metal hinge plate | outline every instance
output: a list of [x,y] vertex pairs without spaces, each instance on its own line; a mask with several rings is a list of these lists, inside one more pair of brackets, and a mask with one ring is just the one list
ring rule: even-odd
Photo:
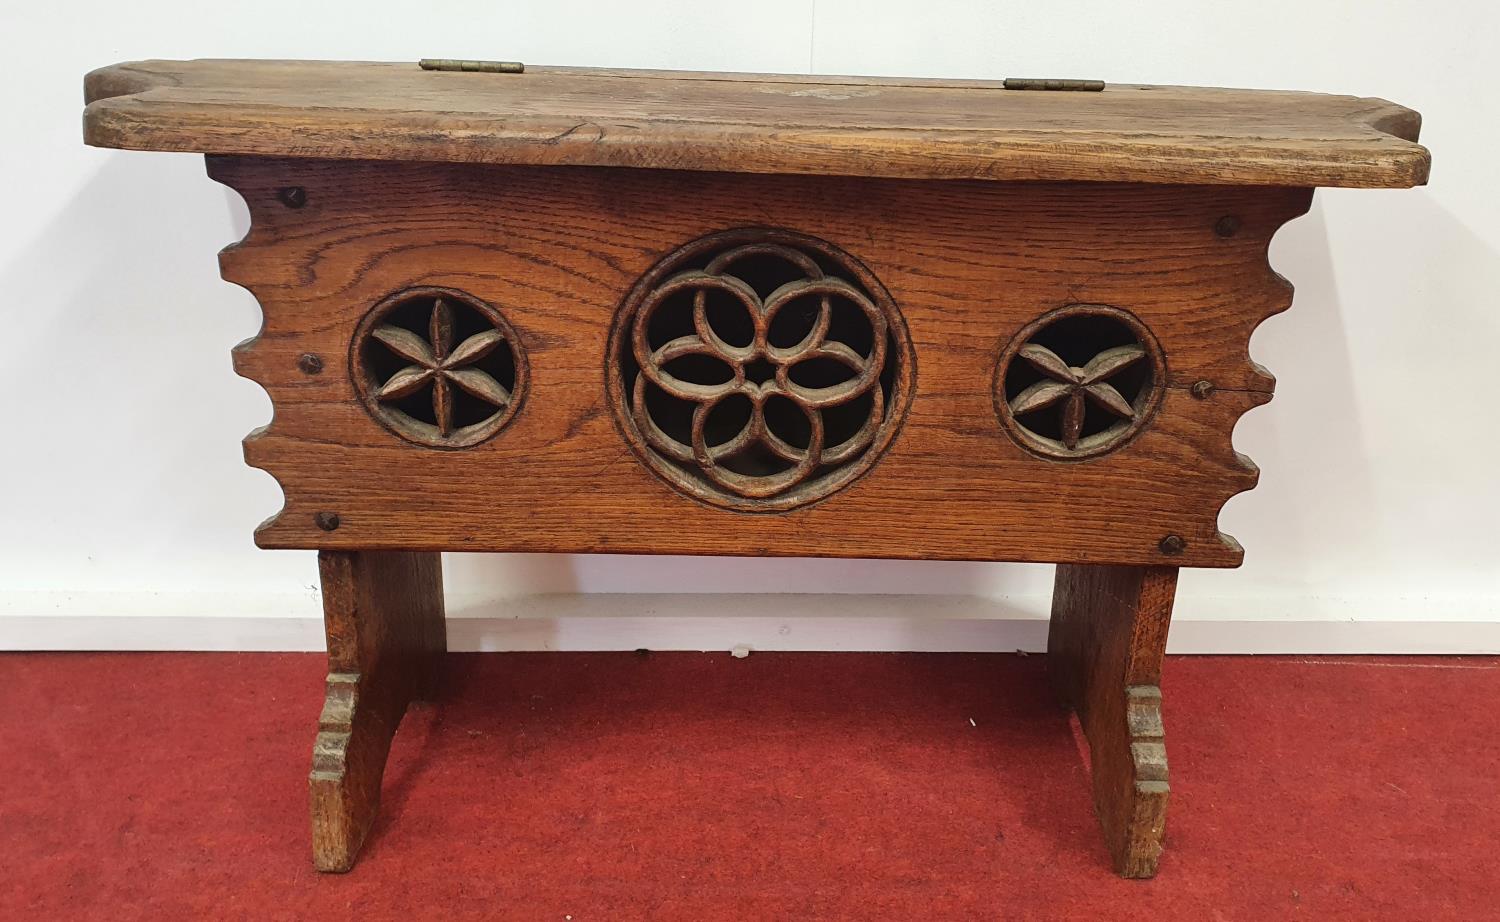
[[1004,89],[1009,90],[1077,91],[1096,92],[1105,90],[1105,82],[1101,80],[1030,78],[1005,78],[1003,85]]
[[524,73],[524,65],[520,62],[446,59],[420,59],[419,64],[422,70],[489,73]]

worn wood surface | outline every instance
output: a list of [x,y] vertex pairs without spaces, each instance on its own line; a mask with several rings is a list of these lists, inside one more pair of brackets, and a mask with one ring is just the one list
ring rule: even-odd
[[1178,574],[1175,567],[1088,566],[1064,565],[1057,567],[1048,645],[1048,663],[1061,699],[1076,712],[1089,744],[1095,808],[1117,871],[1125,877],[1153,877],[1161,851],[1169,787],[1161,710],[1160,675]]
[[324,551],[319,556],[329,659],[326,696],[315,742],[309,781],[314,865],[321,871],[350,870],[378,811],[384,767],[393,736],[409,702],[424,690],[434,658],[446,648],[440,558],[436,553]]
[[84,127],[87,143],[102,147],[301,157],[639,167],[669,169],[956,179],[1114,181],[1294,186],[1408,187],[1426,182],[1430,156],[1417,142],[1419,114],[1384,100],[1292,92],[1111,84],[1098,93],[1006,91],[999,82],[605,70],[529,66],[520,74],[426,72],[413,63],[202,60],[135,62],[104,68],[87,76]]
[[[220,257],[224,277],[251,289],[265,309],[262,334],[235,350],[236,369],[268,389],[275,419],[246,441],[246,459],[281,482],[287,506],[257,534],[265,547],[834,556],[1236,565],[1243,552],[1217,530],[1217,511],[1229,497],[1254,485],[1257,470],[1230,445],[1237,417],[1270,397],[1274,379],[1247,358],[1247,343],[1258,322],[1290,304],[1291,288],[1266,265],[1266,244],[1280,225],[1309,207],[1310,190],[1137,185],[948,183],[570,168],[536,168],[211,158],[211,174],[242,192],[253,216],[252,232]],[[749,224],[813,233],[859,259],[885,285],[905,319],[915,354],[914,395],[904,422],[881,460],[853,484],[817,504],[778,514],[733,513],[688,499],[653,475],[631,452],[606,401],[606,343],[617,308],[636,280],[666,252],[702,235]],[[460,289],[497,307],[514,328],[530,369],[525,402],[496,437],[467,449],[437,452],[397,437],[363,410],[348,372],[350,341],[363,316],[393,291],[426,284]],[[1122,449],[1070,464],[1036,457],[1004,434],[992,397],[995,369],[1003,348],[1035,317],[1075,301],[1128,309],[1152,331],[1166,355],[1166,387],[1153,421]],[[283,203],[288,187],[304,191],[301,208]],[[321,374],[301,369],[308,354],[322,357]],[[1239,229],[1227,237],[1214,229],[1229,214]],[[1216,387],[1206,400],[1189,392],[1201,380]],[[337,529],[319,527],[319,513],[338,514]],[[1182,538],[1182,547],[1162,551],[1166,536]]]

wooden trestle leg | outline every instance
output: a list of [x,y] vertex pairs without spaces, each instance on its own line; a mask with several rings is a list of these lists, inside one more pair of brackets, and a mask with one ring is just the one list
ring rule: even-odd
[[1048,663],[1059,695],[1077,714],[1090,748],[1094,805],[1117,872],[1126,878],[1153,877],[1161,851],[1169,786],[1160,702],[1160,673],[1177,580],[1177,567],[1145,566],[1058,565],[1048,642]]
[[321,551],[319,557],[329,661],[325,701],[314,746],[309,783],[314,864],[319,871],[349,871],[378,811],[382,777],[392,738],[409,702],[424,691],[435,659],[446,647],[439,553]]

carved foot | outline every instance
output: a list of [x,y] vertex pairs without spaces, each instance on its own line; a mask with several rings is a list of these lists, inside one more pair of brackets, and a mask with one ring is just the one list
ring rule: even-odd
[[382,776],[392,739],[409,702],[424,689],[435,659],[446,647],[440,561],[438,553],[324,551],[319,554],[330,669],[309,780],[314,864],[319,871],[349,871],[378,812]]
[[1160,671],[1177,578],[1177,568],[1086,565],[1059,565],[1057,571],[1048,649],[1049,665],[1061,699],[1076,712],[1090,747],[1095,808],[1118,873],[1134,879],[1154,876],[1161,851],[1169,789],[1159,689]]

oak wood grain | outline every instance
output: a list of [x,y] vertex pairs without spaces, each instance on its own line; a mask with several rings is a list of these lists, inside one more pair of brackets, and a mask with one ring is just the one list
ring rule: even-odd
[[378,812],[383,772],[392,739],[409,702],[423,691],[436,656],[446,649],[440,556],[434,553],[328,551],[318,555],[330,662],[326,694],[314,748],[309,784],[314,865],[321,871],[349,871]]
[[[1255,326],[1291,303],[1291,287],[1266,264],[1271,236],[1310,205],[1313,186],[1409,187],[1427,181],[1418,114],[1383,100],[1299,93],[1118,85],[1096,92],[1006,92],[998,82],[539,68],[513,74],[430,72],[411,64],[248,61],[145,61],[105,68],[86,77],[85,140],[99,147],[209,152],[210,175],[242,193],[253,217],[250,235],[221,254],[223,277],[249,288],[265,310],[261,334],[235,349],[235,369],[266,387],[276,415],[245,442],[246,459],[282,484],[286,506],[256,533],[263,547],[319,548],[331,669],[309,778],[315,866],[347,871],[374,821],[391,737],[445,642],[439,551],[603,552],[1053,561],[1059,565],[1048,646],[1053,676],[1089,739],[1095,807],[1117,870],[1134,878],[1156,873],[1169,791],[1158,682],[1179,566],[1235,566],[1243,552],[1216,527],[1220,506],[1256,481],[1257,471],[1230,443],[1239,415],[1270,398],[1275,380],[1246,353]],[[773,485],[721,475],[744,502],[694,492],[691,465],[713,462],[705,417],[693,416],[691,448],[675,451],[675,482],[651,460],[620,415],[626,351],[664,387],[656,360],[706,346],[706,306],[696,306],[697,334],[652,346],[644,308],[631,350],[622,349],[634,285],[654,293],[653,267],[691,241],[731,239],[800,250],[802,277],[775,292],[863,291],[872,340],[903,366],[879,384],[881,415],[858,469],[778,505]],[[827,308],[803,344],[866,375],[853,383],[793,389],[784,355],[775,385],[810,403],[877,391],[875,354],[823,338],[833,325]],[[759,400],[772,308],[739,281],[759,337],[735,357],[734,387]],[[1100,338],[1081,358],[1046,337],[1051,324],[1092,317],[1122,324],[1130,343]],[[808,416],[807,476],[822,448],[823,418]],[[1054,436],[1026,428],[1047,407],[1061,415]],[[1117,422],[1085,432],[1090,406],[1102,406]],[[428,383],[432,419],[413,402]],[[1013,358],[1030,366],[1008,384]]]
[[[211,158],[211,174],[242,192],[254,218],[251,233],[220,257],[224,277],[249,288],[265,308],[262,334],[235,350],[236,369],[266,387],[276,408],[273,422],[246,441],[246,459],[278,478],[287,506],[256,535],[265,547],[896,557],[1234,566],[1243,554],[1215,525],[1221,504],[1256,481],[1256,469],[1231,446],[1233,424],[1244,411],[1268,399],[1274,382],[1245,351],[1255,325],[1290,304],[1291,289],[1266,263],[1266,247],[1277,227],[1309,206],[1308,189],[904,181],[625,170]],[[883,458],[856,482],[817,504],[778,514],[731,513],[684,497],[646,469],[624,442],[605,398],[606,342],[617,307],[635,280],[666,252],[707,233],[750,224],[813,233],[860,259],[887,288],[904,316],[915,352],[914,394],[907,417]],[[426,284],[460,289],[499,308],[514,328],[529,365],[528,395],[501,434],[459,452],[426,450],[391,433],[363,410],[347,371],[351,337],[365,313],[395,290]],[[1112,305],[1132,312],[1154,333],[1166,355],[1167,381],[1154,421],[1122,449],[1082,462],[1060,463],[1031,455],[1003,433],[991,394],[997,360],[1006,344],[1033,318],[1074,301]],[[308,376],[298,366],[306,354],[320,355],[329,371]],[[283,203],[288,187],[304,190],[300,208]],[[1214,231],[1227,214],[1238,223],[1230,237]],[[1189,392],[1204,379],[1215,385],[1207,400]],[[320,513],[338,514],[336,530],[319,527]]]
[[1160,674],[1178,575],[1175,567],[1062,566],[1057,567],[1048,645],[1048,666],[1062,701],[1076,712],[1089,744],[1095,808],[1118,874],[1128,877],[1153,877],[1162,849],[1169,786],[1161,710]]
[[102,68],[85,78],[84,138],[100,147],[296,157],[605,166],[665,169],[954,179],[1087,181],[1295,186],[1408,187],[1426,182],[1430,155],[1417,143],[1420,115],[1385,100],[1295,92],[1113,84],[1098,93],[1006,91],[999,82],[609,70],[528,66],[522,74],[428,72],[411,63],[199,60],[133,62]]

